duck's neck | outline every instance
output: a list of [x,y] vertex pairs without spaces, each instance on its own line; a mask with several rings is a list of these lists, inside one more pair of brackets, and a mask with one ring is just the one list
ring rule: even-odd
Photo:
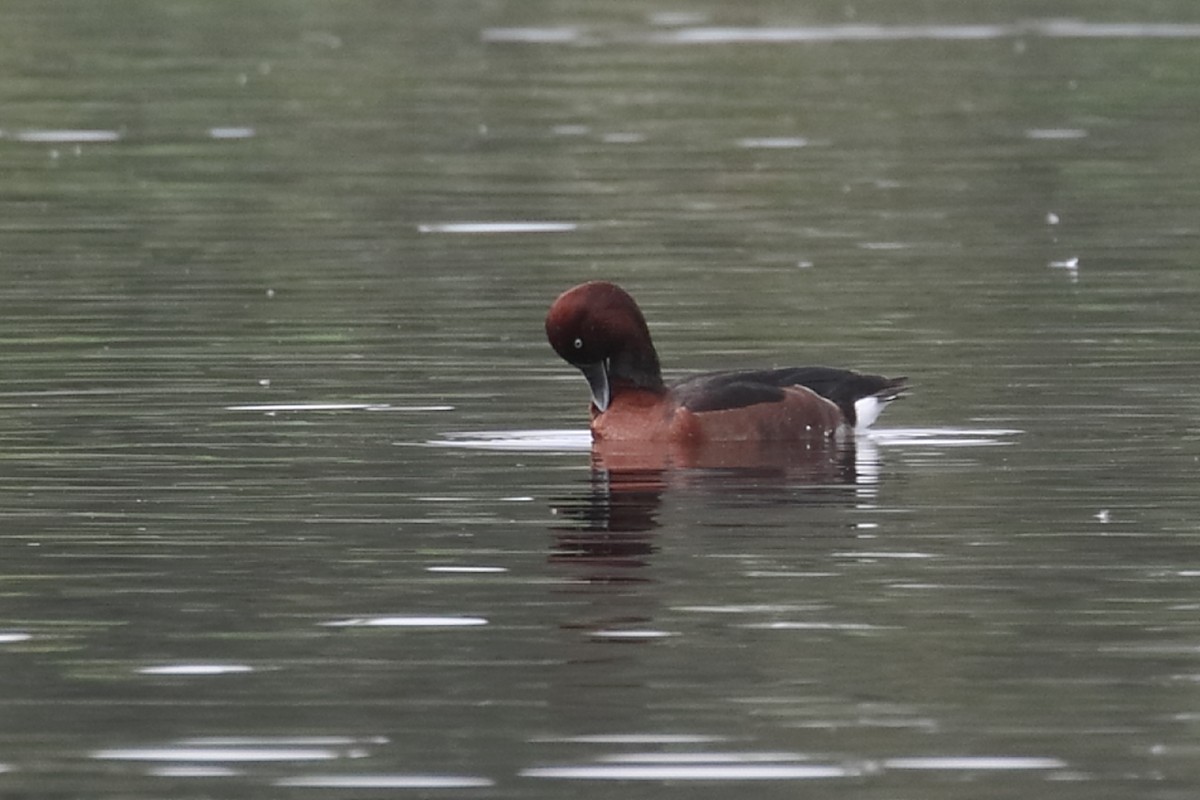
[[666,388],[662,378],[658,357],[652,344],[645,342],[642,346],[623,349],[612,357],[609,366],[609,376],[615,388],[622,386],[641,389],[657,393],[665,392]]

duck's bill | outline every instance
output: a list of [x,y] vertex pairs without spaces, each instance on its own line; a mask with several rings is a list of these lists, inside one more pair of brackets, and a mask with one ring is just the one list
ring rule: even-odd
[[588,382],[593,403],[600,412],[605,411],[610,403],[611,395],[606,360],[589,364],[578,365]]

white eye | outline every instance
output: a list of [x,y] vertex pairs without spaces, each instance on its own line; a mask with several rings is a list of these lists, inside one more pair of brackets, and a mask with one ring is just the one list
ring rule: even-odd
[[577,350],[582,349],[584,343],[581,338],[576,338],[573,343],[573,345]]

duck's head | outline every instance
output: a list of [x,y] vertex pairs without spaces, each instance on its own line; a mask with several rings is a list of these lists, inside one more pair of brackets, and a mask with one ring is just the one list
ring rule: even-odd
[[660,367],[643,314],[634,299],[622,288],[610,282],[596,281],[576,286],[560,295],[549,309],[545,323],[548,340],[555,351],[566,361],[582,371],[589,384],[593,404],[600,413],[607,409],[614,392],[627,387],[659,391],[663,389]]

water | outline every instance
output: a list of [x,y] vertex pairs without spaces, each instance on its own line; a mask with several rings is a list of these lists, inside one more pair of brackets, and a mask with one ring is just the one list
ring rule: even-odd
[[[1004,4],[740,4],[416,4],[19,2],[0,10],[0,268],[4,275],[0,401],[0,794],[31,797],[700,796],[926,797],[1191,798],[1198,788],[1200,523],[1197,370],[1197,22],[1191,3]],[[810,453],[748,454],[668,468],[656,454],[591,452],[585,435],[587,387],[543,342],[542,314],[562,288],[598,276],[624,283],[643,304],[668,372],[822,362],[910,376],[917,388],[857,442]]]

